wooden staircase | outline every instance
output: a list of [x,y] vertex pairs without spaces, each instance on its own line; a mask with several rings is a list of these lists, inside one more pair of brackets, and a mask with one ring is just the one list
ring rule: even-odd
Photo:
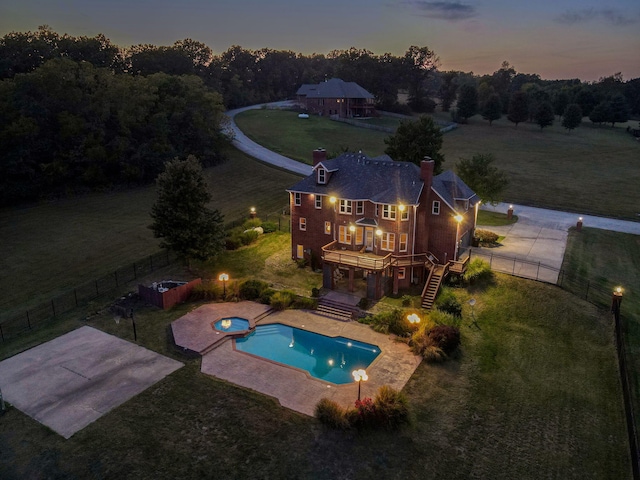
[[428,278],[422,293],[422,301],[421,305],[423,309],[431,310],[442,281],[447,272],[447,265],[435,265],[431,270]]

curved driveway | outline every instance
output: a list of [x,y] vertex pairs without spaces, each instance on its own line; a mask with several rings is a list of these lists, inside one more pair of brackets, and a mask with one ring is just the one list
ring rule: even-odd
[[[529,261],[538,262],[560,269],[565,251],[569,227],[575,226],[578,220],[578,214],[518,205],[513,205],[514,213],[519,219],[515,224],[503,227],[490,227],[491,230],[505,237],[497,253]],[[233,144],[240,150],[261,161],[300,175],[309,176],[313,170],[311,166],[280,155],[265,148],[252,141],[242,133],[235,123],[233,117],[238,113],[246,110],[263,108],[263,105],[255,105],[225,112],[230,120],[229,128],[234,134]],[[640,235],[640,222],[627,221],[597,216],[583,215],[583,226]],[[507,213],[509,205],[504,202],[495,206],[482,206],[486,210]],[[292,102],[284,101],[267,104],[268,108],[288,107]]]

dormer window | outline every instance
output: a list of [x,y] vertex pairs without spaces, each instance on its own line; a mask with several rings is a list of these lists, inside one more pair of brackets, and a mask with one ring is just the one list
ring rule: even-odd
[[318,184],[326,184],[326,170],[322,168],[319,168],[317,172],[317,180]]

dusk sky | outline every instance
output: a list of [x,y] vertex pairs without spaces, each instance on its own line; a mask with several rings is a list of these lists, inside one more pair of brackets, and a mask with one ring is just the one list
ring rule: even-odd
[[625,80],[640,77],[640,0],[488,0],[440,1],[398,0],[272,0],[268,2],[257,0],[0,0],[0,36],[12,31],[33,31],[45,23],[60,34],[93,36],[101,32],[118,46],[125,47],[136,44],[172,45],[176,40],[190,38],[206,43],[217,55],[235,44],[250,49],[268,48],[291,50],[302,53],[327,53],[334,49],[365,48],[377,54],[388,52],[401,56],[411,45],[428,46],[441,58],[440,70],[472,71],[477,74],[493,73],[505,59],[520,73],[537,73],[544,79],[575,78],[590,81],[622,71]]

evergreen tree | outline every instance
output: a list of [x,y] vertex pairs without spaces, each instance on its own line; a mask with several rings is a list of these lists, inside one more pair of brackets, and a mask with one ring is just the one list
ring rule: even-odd
[[553,97],[553,101],[554,113],[559,116],[564,116],[566,109],[569,104],[569,96],[567,92],[563,90],[555,93]]
[[509,121],[514,122],[517,128],[518,123],[528,120],[529,112],[528,97],[526,93],[521,91],[517,91],[512,94],[509,103],[508,113],[507,117]]
[[161,246],[174,251],[186,262],[194,259],[203,261],[215,256],[222,251],[224,243],[223,219],[219,211],[207,209],[207,205],[211,198],[199,161],[191,154],[185,161],[176,158],[165,163],[165,171],[157,177],[157,199],[152,208],[151,215],[153,223],[150,227],[153,231],[155,237],[162,239]]
[[470,159],[466,159],[462,158],[457,164],[456,169],[458,175],[481,199],[483,203],[490,203],[494,205],[501,201],[501,197],[504,190],[508,184],[506,173],[491,165],[495,160],[492,154],[476,154]]
[[568,104],[563,114],[562,122],[562,126],[570,131],[575,128],[579,126],[582,120],[582,112],[578,104]]
[[629,109],[625,97],[621,94],[617,94],[611,99],[610,103],[610,116],[607,121],[611,123],[612,127],[617,123],[623,123],[629,120]]
[[601,124],[607,122],[612,118],[610,102],[606,101],[602,101],[593,108],[588,118],[594,123]]
[[494,120],[498,120],[502,115],[502,103],[498,94],[492,94],[488,99],[484,106],[482,113],[483,118],[489,121],[490,127]]
[[534,117],[536,122],[540,126],[541,130],[547,126],[552,126],[555,116],[551,103],[547,101],[548,102],[543,102],[539,105]]
[[476,87],[472,85],[466,84],[460,87],[458,92],[457,109],[457,114],[466,121],[469,118],[478,112],[478,93]]
[[395,160],[411,162],[419,165],[425,156],[431,157],[435,163],[434,169],[435,173],[441,172],[441,166],[444,161],[444,158],[440,151],[442,147],[442,134],[439,127],[430,116],[422,115],[418,121],[403,121],[397,129],[395,134],[384,139],[386,146],[385,153]]

